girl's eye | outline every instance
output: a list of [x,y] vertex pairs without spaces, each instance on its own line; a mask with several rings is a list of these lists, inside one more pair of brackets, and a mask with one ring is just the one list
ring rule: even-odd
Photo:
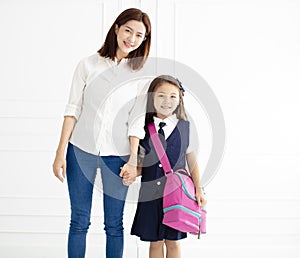
[[142,38],[144,37],[140,34],[138,34],[137,37]]
[[130,30],[129,29],[125,29],[126,32],[130,32]]

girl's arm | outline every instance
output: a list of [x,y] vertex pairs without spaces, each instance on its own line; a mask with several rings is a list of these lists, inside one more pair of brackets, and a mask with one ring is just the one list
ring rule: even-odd
[[196,198],[199,206],[205,206],[207,201],[204,196],[200,182],[200,174],[199,169],[196,158],[194,152],[189,152],[191,153],[187,153],[186,156],[188,167],[196,189]]
[[142,175],[142,171],[143,163],[145,155],[145,150],[140,144],[139,149],[138,155],[137,170],[137,176],[141,176]]
[[65,149],[73,130],[76,121],[75,117],[71,116],[65,116],[62,128],[61,135],[58,147],[56,152],[56,156],[53,165],[53,171],[56,177],[62,182],[63,182],[66,175],[66,168],[65,153]]
[[141,176],[142,174],[142,164],[138,164],[137,171],[137,176]]

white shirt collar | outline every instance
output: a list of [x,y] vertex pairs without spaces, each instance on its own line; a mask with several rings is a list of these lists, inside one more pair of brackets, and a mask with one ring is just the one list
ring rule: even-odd
[[99,57],[99,62],[101,59],[102,58],[111,65],[116,66],[122,64],[124,64],[128,62],[128,58],[122,58],[122,59],[118,64],[116,56],[114,59],[112,59],[108,57],[103,57],[99,55],[100,59]]
[[165,136],[165,140],[166,139],[170,136],[177,124],[179,120],[178,119],[176,116],[176,114],[172,114],[174,115],[168,117],[164,119],[159,119],[161,118],[154,117],[154,122],[157,132],[159,129],[159,123],[161,122],[165,122],[166,124],[163,128]]
[[120,62],[118,64],[117,57],[116,57],[112,60],[115,65],[123,64],[127,62],[128,58],[122,58]]
[[177,114],[174,114],[164,119],[159,118],[154,116],[153,118],[154,120],[155,125],[158,126],[160,122],[165,122],[166,124],[166,126],[171,125],[176,125],[178,121],[178,119],[176,115]]

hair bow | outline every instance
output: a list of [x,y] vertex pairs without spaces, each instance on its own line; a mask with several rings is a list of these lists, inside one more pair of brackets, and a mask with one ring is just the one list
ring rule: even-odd
[[182,83],[177,77],[176,79],[179,85],[181,92],[182,90],[182,95],[184,96],[185,89],[184,88],[182,85]]

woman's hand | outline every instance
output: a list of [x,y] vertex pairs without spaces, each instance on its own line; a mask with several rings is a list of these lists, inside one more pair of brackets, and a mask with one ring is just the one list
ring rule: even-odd
[[66,176],[66,161],[63,155],[56,154],[56,156],[53,165],[53,171],[56,177],[63,183]]
[[136,179],[137,175],[137,166],[129,163],[126,163],[122,168],[121,166],[121,171],[119,175],[123,178],[122,180],[124,185],[128,186],[133,183]]
[[53,165],[53,171],[56,177],[62,182],[64,181],[66,174],[66,167],[65,152],[65,148],[71,135],[76,122],[76,118],[72,116],[65,116],[62,128],[62,130],[59,145],[56,152],[56,156]]
[[204,207],[206,204],[207,203],[207,199],[206,199],[201,187],[196,187],[196,199],[199,206]]
[[129,136],[130,144],[130,150],[131,150],[129,159],[127,163],[122,167],[121,166],[121,171],[119,175],[124,179],[122,180],[124,185],[128,186],[134,182],[135,181],[138,174],[137,169],[138,157],[137,153],[138,153],[139,140],[140,139],[134,136]]

